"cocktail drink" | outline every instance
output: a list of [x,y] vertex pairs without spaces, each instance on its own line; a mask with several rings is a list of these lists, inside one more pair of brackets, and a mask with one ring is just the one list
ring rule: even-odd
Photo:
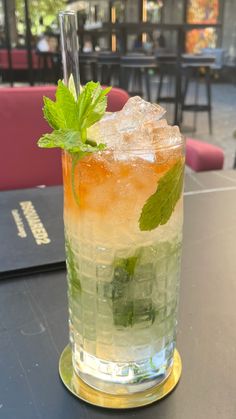
[[63,149],[62,155],[64,187],[64,214],[69,310],[70,338],[73,368],[76,374],[92,387],[111,394],[130,394],[147,389],[166,379],[172,370],[176,336],[176,322],[180,271],[183,207],[182,193],[184,170],[184,144],[178,128],[169,126],[164,118],[165,110],[138,97],[130,98],[121,111],[111,114],[105,114],[109,89],[102,89],[99,83],[90,82],[78,93],[78,82],[76,41],[73,37],[75,16],[70,13],[62,17],[62,42],[64,57],[64,82],[59,81],[54,102],[44,97],[44,115],[53,131],[38,140],[41,147],[59,147]]
[[[119,394],[143,390],[166,378],[171,370],[175,345],[182,234],[182,191],[184,167],[184,144],[178,128],[168,126],[163,116],[165,111],[159,106],[151,104],[135,96],[127,102],[122,111],[104,116],[99,122],[90,125],[86,133],[75,130],[77,122],[71,122],[71,112],[63,111],[71,124],[75,124],[73,129],[57,129],[40,140],[41,147],[63,147],[64,213],[69,306],[70,335],[73,365],[77,374],[91,386],[110,393]],[[70,102],[69,111],[76,104],[77,108],[87,108],[82,104],[87,100],[89,104],[93,99],[87,97],[92,88],[95,99],[99,93],[103,102],[106,93],[96,83],[88,84],[77,102],[63,83],[59,82],[56,105],[52,105],[51,101],[45,100],[45,114],[52,126],[58,124],[58,116],[52,112],[59,112],[62,95],[67,95],[66,103]],[[86,110],[87,121],[91,121]]]
[[136,97],[129,100],[121,112],[107,116],[91,128],[91,138],[108,145],[104,151],[85,156],[74,165],[70,153],[63,153],[64,195],[64,213],[69,295],[70,337],[73,354],[73,364],[77,374],[90,385],[111,393],[139,391],[152,385],[168,375],[172,366],[175,344],[182,233],[182,205],[183,143],[177,127],[169,127],[164,119],[159,120],[163,114],[163,109]]

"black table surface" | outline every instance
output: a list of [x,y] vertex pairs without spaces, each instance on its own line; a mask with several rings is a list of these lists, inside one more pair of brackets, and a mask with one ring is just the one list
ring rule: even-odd
[[0,282],[0,419],[92,419],[107,418],[188,419],[236,419],[236,413],[236,239],[236,171],[222,171],[187,175],[185,187],[185,217],[181,293],[179,315],[178,346],[183,362],[183,373],[179,384],[173,393],[161,401],[145,408],[129,410],[107,410],[88,405],[72,396],[61,383],[58,373],[58,360],[61,352],[68,340],[66,285],[66,276],[64,271],[40,274]]

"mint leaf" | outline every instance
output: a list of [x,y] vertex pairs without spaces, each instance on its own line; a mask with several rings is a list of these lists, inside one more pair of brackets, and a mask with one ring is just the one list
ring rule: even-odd
[[128,281],[131,278],[134,273],[136,264],[138,259],[138,257],[137,256],[133,256],[126,259],[119,259],[116,261],[115,268],[115,278],[120,275],[118,274],[121,272],[122,274],[121,281],[124,282],[124,277],[128,277]]
[[56,103],[57,109],[61,111],[63,114],[66,126],[66,128],[71,129],[79,129],[77,118],[77,102],[74,97],[70,90],[64,84],[60,79],[58,82],[58,87],[56,91]]
[[112,300],[113,318],[115,326],[120,327],[127,327],[132,326],[133,320],[133,307],[132,290],[131,290],[135,268],[138,258],[135,256],[127,258],[119,258],[114,261],[114,275],[113,279],[111,283],[112,289]]
[[67,144],[75,143],[75,141],[81,142],[79,132],[60,130],[54,130],[52,133],[46,134],[41,137],[38,141],[38,146],[42,148],[60,148],[65,149]]
[[91,153],[95,151],[101,151],[105,149],[105,144],[98,144],[94,141],[86,140],[86,143],[82,142],[80,133],[79,131],[63,130],[54,130],[52,133],[43,135],[38,142],[38,147],[49,148],[61,148],[69,152],[74,153]]
[[134,307],[133,309],[134,304],[133,301],[122,301],[118,300],[113,303],[113,315],[114,325],[117,327],[132,327],[133,323],[133,315]]
[[181,195],[183,185],[184,171],[184,166],[181,160],[177,160],[179,161],[158,181],[158,184],[156,192],[148,198],[142,209],[141,215],[139,221],[139,227],[141,231],[149,231],[167,223]]
[[111,283],[112,289],[112,305],[114,325],[117,327],[131,327],[135,324],[141,322],[145,312],[154,322],[155,316],[155,311],[152,305],[152,300],[149,298],[134,298],[134,294],[133,281],[135,281],[135,273],[136,269],[140,263],[142,254],[141,249],[137,249],[136,255],[128,258],[116,259],[114,265],[114,276]]
[[70,243],[67,237],[65,237],[65,241],[66,259],[67,268],[68,276],[68,281],[70,285],[71,291],[72,296],[76,297],[77,295],[81,293],[81,284],[79,278],[79,270],[77,266],[76,265],[76,259]]
[[107,98],[106,96],[111,89],[111,88],[102,89],[99,82],[95,83],[91,81],[91,82],[87,83],[85,87],[80,95],[78,99],[78,112],[79,124],[82,129],[87,129],[96,122],[100,120],[105,113],[107,105]]
[[56,92],[56,101],[54,102],[48,98],[44,97],[44,106],[43,110],[45,118],[48,122],[51,127],[55,129],[78,129],[77,110],[77,102],[71,92],[64,84],[60,79],[58,85]]
[[47,121],[50,126],[54,129],[65,129],[66,127],[66,122],[62,110],[58,108],[57,104],[50,99],[46,97],[43,97],[44,103],[43,111],[44,117]]

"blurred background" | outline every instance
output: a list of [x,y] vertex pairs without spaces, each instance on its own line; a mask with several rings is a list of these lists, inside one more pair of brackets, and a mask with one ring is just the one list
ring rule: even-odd
[[62,75],[60,43],[57,14],[61,10],[74,10],[77,14],[79,47],[81,84],[91,79],[123,88],[132,95],[138,94],[149,100],[162,103],[167,109],[170,122],[181,125],[181,129],[193,138],[220,146],[224,151],[225,159],[224,168],[235,168],[236,124],[234,119],[236,100],[236,0],[82,0],[73,1],[59,0],[0,0],[0,86],[44,85],[55,84]]

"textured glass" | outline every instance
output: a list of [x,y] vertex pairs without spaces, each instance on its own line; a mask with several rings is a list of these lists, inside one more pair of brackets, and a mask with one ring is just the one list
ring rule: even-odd
[[64,215],[67,259],[70,335],[73,357],[73,365],[77,373],[90,385],[107,392],[120,394],[139,391],[152,386],[167,377],[172,365],[176,334],[176,318],[180,270],[182,231],[182,196],[178,202],[168,222],[151,231],[139,231],[139,219],[142,208],[146,201],[156,190],[159,180],[182,156],[182,145],[173,149],[148,152],[103,152],[84,157],[74,164],[70,155],[63,154],[64,194]]

